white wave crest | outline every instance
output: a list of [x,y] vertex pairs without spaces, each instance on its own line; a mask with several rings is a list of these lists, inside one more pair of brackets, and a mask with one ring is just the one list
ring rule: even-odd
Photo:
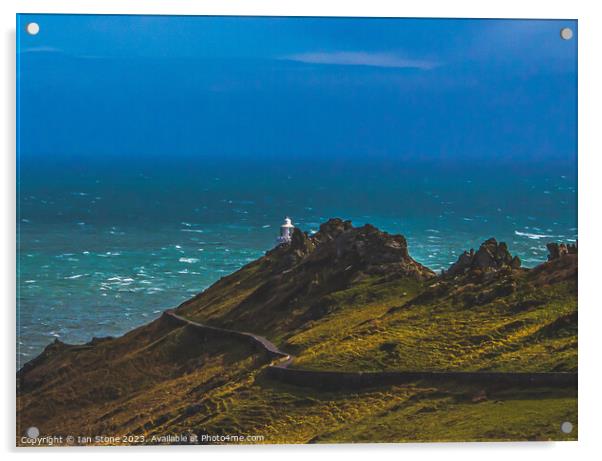
[[554,237],[553,235],[543,234],[538,234],[525,232],[517,231],[515,229],[515,235],[523,237],[526,237],[530,239],[538,240],[542,238],[550,238]]
[[179,262],[182,262],[191,264],[195,263],[199,261],[199,259],[195,258],[189,258],[181,257],[183,258],[179,258]]

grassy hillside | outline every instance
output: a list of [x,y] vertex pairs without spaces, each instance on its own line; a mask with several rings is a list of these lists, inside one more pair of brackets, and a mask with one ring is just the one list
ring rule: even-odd
[[[289,337],[283,345],[284,350],[295,350],[298,354],[294,364],[303,368],[355,370],[359,371],[402,370],[577,371],[577,313],[576,280],[567,280],[539,290],[533,283],[536,279],[526,272],[518,272],[490,280],[436,281],[425,286],[418,297],[412,297],[413,288],[402,282],[377,283],[338,292],[331,297],[335,313]],[[370,293],[372,299],[358,300],[362,293]],[[476,298],[484,293],[491,293],[480,301]]]
[[[414,370],[577,371],[577,254],[547,263],[534,271],[504,266],[495,270],[472,270],[465,273],[438,277],[418,266],[418,272],[399,270],[395,262],[363,261],[356,247],[351,244],[347,254],[337,255],[330,237],[338,238],[354,229],[338,232],[337,222],[300,247],[305,251],[280,248],[221,281],[180,307],[180,314],[204,323],[263,334],[296,357],[293,366],[314,369],[334,369],[355,371]],[[374,254],[385,253],[390,236],[376,232],[380,247],[372,250]],[[360,230],[352,237],[361,242],[366,237]],[[418,264],[407,255],[405,265]],[[557,274],[555,279],[549,279],[548,273]],[[282,265],[290,257],[293,263]]]
[[[388,235],[370,226],[355,229],[348,222],[331,220],[312,238],[296,231],[292,244],[275,249],[183,304],[177,311],[179,315],[211,325],[262,334],[296,357],[292,366],[306,369],[368,371],[394,370],[549,371],[577,371],[577,254],[567,254],[531,270],[521,269],[504,245],[489,241],[476,254],[468,253],[447,273],[439,276],[410,258],[404,237]],[[576,438],[577,430],[565,435],[559,428],[563,421],[577,422],[576,388],[509,388],[424,380],[406,384],[335,392],[283,384],[270,379],[265,372],[270,359],[244,342],[194,330],[164,316],[121,337],[96,340],[81,347],[55,342],[18,373],[18,434],[35,425],[43,435],[139,435],[141,443],[158,443],[152,436],[193,433],[198,435],[229,436],[222,443],[288,443],[366,441],[555,440]]]
[[[43,434],[84,436],[133,434],[145,437],[142,443],[155,443],[152,438],[172,434],[197,434],[201,443],[203,434],[231,437],[223,443],[243,443],[235,437],[261,437],[245,443],[306,443],[310,442],[504,440],[522,440],[575,439],[577,432],[562,434],[558,426],[564,421],[577,421],[577,402],[575,389],[491,389],[481,386],[420,382],[355,391],[328,392],[271,381],[263,373],[267,360],[234,341],[225,342],[214,338],[200,338],[187,327],[172,327],[163,318],[120,339],[99,342],[88,348],[59,346],[50,348],[34,369],[24,377],[19,398],[18,433],[23,433],[27,427],[37,426]],[[121,349],[126,342],[128,351]]]

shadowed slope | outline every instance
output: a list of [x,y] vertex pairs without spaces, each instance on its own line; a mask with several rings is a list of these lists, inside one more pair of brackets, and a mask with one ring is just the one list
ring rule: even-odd
[[222,279],[202,293],[178,307],[179,314],[200,322],[228,328],[259,333],[275,339],[290,334],[308,322],[318,320],[328,313],[328,308],[324,306],[324,297],[353,287],[367,280],[405,280],[416,286],[435,276],[433,272],[415,261],[409,256],[405,238],[399,235],[393,236],[368,225],[355,229],[348,220],[331,219],[320,227],[320,231],[310,238],[296,228],[291,244],[280,246],[266,253],[264,257],[246,266],[238,272]]
[[176,415],[192,403],[186,395],[193,390],[198,393],[221,384],[244,378],[249,372],[269,362],[269,358],[240,342],[214,337],[204,337],[191,327],[178,325],[165,315],[157,320],[116,339],[97,340],[82,346],[71,346],[58,342],[49,345],[41,355],[18,373],[18,423],[24,428],[34,425],[44,434],[79,434],[83,428],[93,428],[97,434],[122,430],[129,432],[147,431],[168,414]]

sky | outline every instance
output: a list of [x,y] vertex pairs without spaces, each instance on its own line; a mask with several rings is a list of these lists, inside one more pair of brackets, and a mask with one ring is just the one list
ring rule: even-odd
[[[19,153],[21,161],[39,164],[42,160],[91,162],[163,157],[241,162],[285,158],[309,161],[326,157],[357,161],[379,159],[476,165],[514,162],[563,168],[575,165],[577,134],[577,21],[568,20],[486,20],[216,17],[56,15],[19,15],[18,20],[18,105]],[[25,24],[38,21],[41,32],[33,37],[25,33]],[[575,32],[572,41],[561,40],[559,31],[568,26]]]

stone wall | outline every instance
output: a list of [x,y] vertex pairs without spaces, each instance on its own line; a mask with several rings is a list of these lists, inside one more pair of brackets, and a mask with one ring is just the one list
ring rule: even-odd
[[488,372],[356,372],[314,371],[272,366],[266,370],[266,374],[271,378],[285,383],[328,390],[349,389],[356,389],[395,384],[401,384],[423,380],[431,382],[439,382],[502,387],[518,386],[522,388],[527,387],[577,387],[577,373],[554,372],[550,373],[510,373]]

